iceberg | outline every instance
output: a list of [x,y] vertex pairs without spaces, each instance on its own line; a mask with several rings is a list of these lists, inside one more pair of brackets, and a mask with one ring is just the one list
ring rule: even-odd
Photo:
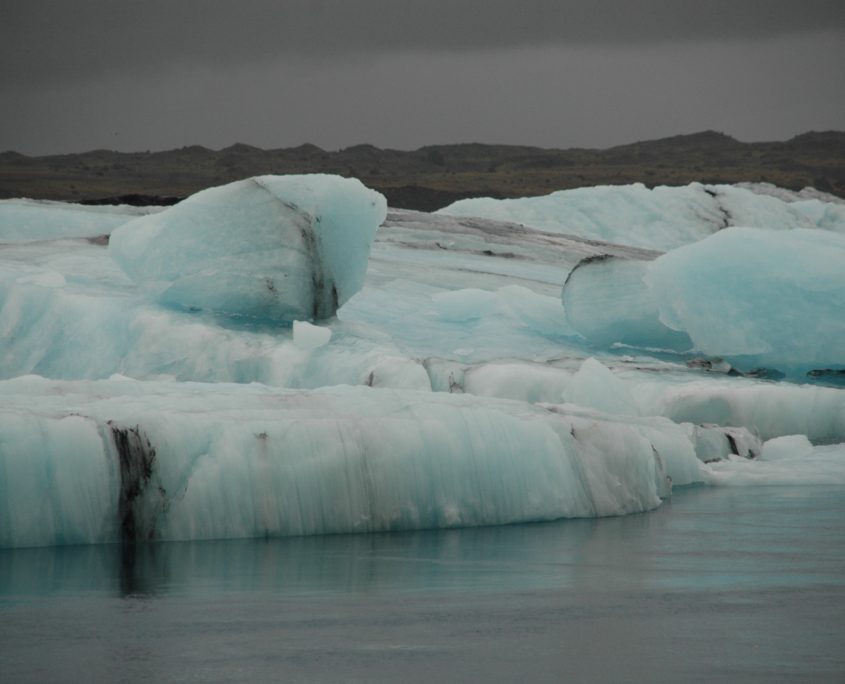
[[363,284],[371,242],[386,213],[386,199],[355,180],[325,175],[255,177],[199,192],[160,214],[138,218],[118,228],[111,235],[109,250],[112,257],[131,278],[141,284],[157,301],[169,305],[270,322],[330,318]]
[[698,473],[692,445],[671,421],[644,426],[617,424],[597,416],[568,414],[518,402],[437,393],[345,387],[306,392],[276,389],[257,384],[235,385],[137,381],[121,377],[100,381],[55,381],[29,375],[0,383],[0,547],[163,539],[198,539],[396,530],[482,525],[640,512],[656,507],[669,492],[667,468]]
[[[842,373],[840,204],[816,194],[765,196],[747,189],[696,185],[678,189],[583,189],[576,194],[585,224],[632,226],[631,233],[661,238],[619,245],[554,225],[539,229],[515,213],[512,220],[385,209],[384,200],[355,181],[321,176],[251,179],[207,190],[170,209],[139,216],[117,210],[108,240],[73,219],[79,208],[52,203],[41,227],[0,237],[0,546],[273,536],[484,525],[646,512],[684,486],[845,485],[845,389],[835,383]],[[736,371],[776,363],[788,381]],[[771,225],[771,230],[725,226],[725,207],[737,221]],[[268,297],[265,278],[293,285]],[[315,285],[315,272],[338,297]],[[759,304],[743,309],[744,293]],[[316,239],[309,253],[303,231]]]
[[598,348],[622,346],[692,352],[726,361],[744,371],[767,367],[797,380],[824,376],[823,368],[833,377],[845,364],[845,236],[817,229],[784,232],[738,227],[724,230],[699,242],[669,252],[651,261],[614,258],[584,260],[573,270],[563,288],[562,299],[569,324]]
[[746,228],[731,228],[700,242],[667,253],[650,264],[644,279],[656,300],[661,322],[674,330],[686,332],[702,354],[721,357],[744,368],[771,367],[784,371],[806,372],[815,368],[845,367],[845,236],[822,230],[805,230],[784,232]]
[[489,198],[461,199],[436,213],[459,217],[476,217],[522,224],[539,230],[566,234],[623,245],[665,251],[701,240],[727,227],[745,226],[784,230],[799,228],[819,228],[845,233],[845,205],[822,201],[819,196],[805,193],[806,200],[794,201],[776,196],[771,192],[762,192],[736,186],[691,184],[685,187],[659,186],[651,189],[640,183],[623,186],[606,186],[559,191],[542,197],[498,200]]
[[693,343],[686,331],[674,329],[661,321],[658,305],[654,295],[644,280],[649,267],[649,262],[637,259],[602,256],[583,259],[570,273],[562,290],[562,300],[567,322],[592,344],[599,348],[607,348],[617,344],[648,349],[672,350],[678,352],[691,351]]

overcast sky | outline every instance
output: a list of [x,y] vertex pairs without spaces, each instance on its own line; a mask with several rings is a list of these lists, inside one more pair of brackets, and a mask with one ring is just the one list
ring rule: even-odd
[[808,130],[845,129],[845,0],[827,0],[307,0],[0,0],[0,149],[43,155],[103,148],[125,151],[156,150],[199,144],[217,149],[239,141],[271,149],[311,142],[330,150],[361,143],[404,149],[439,143],[472,142],[527,144],[548,147],[601,147],[711,128],[746,141],[785,139]]

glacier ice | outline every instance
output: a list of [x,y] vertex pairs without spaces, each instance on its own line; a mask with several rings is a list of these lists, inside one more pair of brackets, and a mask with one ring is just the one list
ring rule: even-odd
[[460,200],[436,212],[458,217],[476,217],[518,223],[545,231],[561,233],[618,244],[665,251],[698,241],[726,227],[733,226],[765,227],[771,229],[822,228],[845,233],[845,206],[813,198],[802,202],[794,202],[736,186],[693,183],[685,187],[660,186],[650,189],[642,184],[564,190],[540,197],[501,200],[482,198]]
[[804,435],[785,435],[767,441],[762,446],[762,451],[761,456],[763,460],[770,461],[783,460],[791,458],[797,459],[801,459],[813,453],[813,446],[809,439]]
[[845,444],[815,446],[808,452],[790,453],[777,460],[752,461],[735,457],[712,464],[708,477],[711,484],[724,486],[777,485],[845,485]]
[[28,376],[0,382],[0,547],[111,541],[121,539],[190,539],[451,527],[648,511],[668,494],[667,470],[697,472],[691,445],[671,421],[645,426],[619,424],[596,417],[569,415],[519,402],[437,393],[345,387],[305,392],[277,389],[255,384],[234,385],[138,381],[122,378],[92,382],[58,381]]
[[312,350],[323,346],[329,342],[333,333],[330,328],[314,325],[306,321],[297,321],[295,320],[292,327],[293,331],[293,341],[296,346],[304,350]]
[[639,415],[639,409],[633,397],[625,385],[605,366],[592,357],[585,360],[573,377],[563,395],[569,402],[582,406],[589,407],[608,413],[622,415]]
[[837,370],[845,367],[845,235],[814,229],[787,232],[738,227],[727,229],[698,242],[671,251],[651,261],[615,258],[585,260],[572,270],[561,295],[569,323],[594,345],[606,348],[614,345],[694,351],[709,357],[724,359],[744,371],[768,367],[798,379],[817,369]]
[[[815,192],[795,196],[769,189],[695,185],[649,191],[642,187],[583,189],[566,199],[581,228],[551,222],[537,229],[527,215],[512,213],[511,220],[391,210],[375,235],[341,233],[355,242],[329,239],[349,296],[333,316],[314,323],[314,311],[268,310],[246,290],[261,266],[260,230],[237,241],[244,254],[230,253],[233,272],[199,285],[212,271],[212,233],[224,241],[236,235],[197,224],[164,253],[152,235],[177,208],[144,217],[113,210],[110,248],[99,238],[101,227],[77,222],[78,206],[49,204],[41,226],[18,221],[0,240],[0,547],[129,539],[184,539],[473,525],[645,511],[657,506],[673,485],[845,484],[845,388],[836,385],[843,365],[835,345],[839,283],[841,204]],[[713,314],[695,299],[706,291],[723,304],[712,330],[758,339],[802,355],[785,382],[737,374],[698,345],[699,327],[686,322]],[[296,221],[358,206],[372,232],[384,213],[382,201],[351,180],[278,180],[301,193],[281,213]],[[245,181],[200,193],[190,213],[241,227],[276,202]],[[740,309],[739,283],[759,283],[761,292],[780,294],[749,313]],[[722,227],[736,221],[773,228],[751,247],[733,249],[730,240],[753,229]],[[774,357],[729,356],[739,369]],[[665,262],[676,268],[657,286],[650,279]],[[222,201],[226,193],[260,199],[244,206]],[[178,301],[161,296],[170,289],[203,299]],[[357,245],[364,255],[347,263],[345,253]],[[177,283],[182,274],[199,274],[196,283]],[[705,283],[696,289],[691,277],[700,270]],[[804,299],[788,300],[788,288],[796,288]],[[121,453],[134,465],[121,471]],[[601,234],[630,244],[601,242]],[[691,306],[674,310],[684,297]]]
[[164,209],[160,207],[136,207],[127,205],[109,206],[89,206],[42,200],[18,199],[0,200],[0,242],[32,241],[54,239],[65,237],[88,238],[95,238],[109,234],[119,226],[137,217],[156,213]]
[[562,290],[562,300],[567,321],[592,344],[600,348],[620,344],[649,349],[661,349],[682,352],[692,350],[693,342],[685,331],[671,328],[661,321],[659,309],[654,295],[644,280],[650,263],[639,259],[629,259],[611,256],[584,258],[570,273]]
[[199,192],[160,214],[135,219],[112,233],[108,251],[126,272],[162,303],[258,320],[291,322],[295,319],[320,319],[329,317],[363,285],[371,242],[387,211],[384,197],[353,179],[318,174],[301,176],[264,176],[251,178]]
[[645,280],[656,300],[661,321],[670,328],[689,334],[697,349],[706,355],[719,356],[748,368],[757,366],[808,371],[814,368],[845,367],[845,236],[821,230],[807,230],[783,232],[746,228],[733,228],[661,256],[649,265]]

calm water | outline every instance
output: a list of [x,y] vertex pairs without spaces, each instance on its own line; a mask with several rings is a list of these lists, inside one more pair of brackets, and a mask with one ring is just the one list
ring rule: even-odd
[[752,682],[845,681],[845,492],[841,488],[694,489],[677,492],[673,500],[654,513],[622,518],[436,532],[250,541],[157,544],[130,549],[110,546],[0,551],[0,682],[22,682],[393,681]]

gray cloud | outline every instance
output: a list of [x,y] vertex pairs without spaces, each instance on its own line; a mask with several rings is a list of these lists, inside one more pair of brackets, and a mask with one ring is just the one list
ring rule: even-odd
[[840,69],[845,60],[845,5],[842,1],[638,0],[547,1],[443,0],[337,0],[224,2],[209,0],[55,2],[0,0],[0,149],[45,154],[103,148],[131,151],[200,144],[219,149],[237,141],[278,148],[311,142],[330,149],[366,142],[385,147],[411,148],[426,144],[470,141],[562,147],[603,146],[706,129],[718,129],[744,140],[783,139],[810,129],[845,129],[845,92]]
[[166,71],[176,64],[204,64],[213,67],[271,59],[331,60],[413,50],[458,52],[546,45],[680,43],[705,40],[750,40],[822,29],[845,31],[845,4],[840,0],[525,0],[249,0],[61,0],[5,0],[0,7],[0,83],[34,87],[46,82],[86,80],[119,73],[127,78]]

